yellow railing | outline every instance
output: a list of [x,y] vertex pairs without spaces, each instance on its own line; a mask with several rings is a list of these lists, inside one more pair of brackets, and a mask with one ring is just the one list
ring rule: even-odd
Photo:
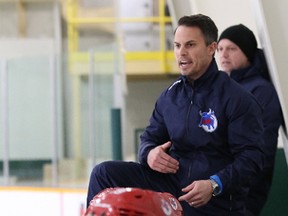
[[[78,44],[79,38],[78,29],[81,25],[90,24],[104,24],[125,23],[157,23],[159,26],[159,50],[155,51],[131,52],[127,51],[123,53],[124,58],[125,62],[125,73],[128,75],[140,75],[144,73],[147,74],[158,74],[173,73],[177,71],[172,51],[166,49],[166,36],[165,27],[167,23],[171,23],[171,17],[165,15],[165,0],[158,0],[159,6],[158,16],[148,17],[101,17],[78,17],[79,6],[76,0],[67,0],[67,12],[68,36],[68,50],[72,60],[70,58],[70,63],[76,62],[81,59],[89,60],[88,53],[86,53],[87,57],[83,57],[84,53],[79,52],[79,48]],[[81,74],[86,73],[83,71],[75,70],[71,67],[74,72]]]

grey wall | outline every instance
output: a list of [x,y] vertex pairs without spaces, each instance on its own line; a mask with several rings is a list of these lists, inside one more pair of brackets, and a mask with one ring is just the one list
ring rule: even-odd
[[144,128],[148,125],[150,117],[154,108],[156,100],[163,90],[167,87],[173,82],[175,78],[161,78],[163,79],[152,80],[146,80],[128,81],[128,93],[126,97],[126,119],[125,142],[123,145],[123,150],[125,154],[127,159],[135,159],[135,139],[134,134],[135,136],[135,130],[140,128]]
[[[54,37],[55,32],[54,19],[53,9],[53,5],[52,1],[50,2],[42,2],[40,3],[36,1],[35,2],[31,1],[33,2],[23,4],[24,6],[25,14],[23,18],[25,23],[26,29],[25,27],[26,37],[37,38],[47,38]],[[0,2],[0,38],[16,38],[20,37],[19,32],[19,15],[17,12],[17,1],[13,1],[9,2],[7,1],[5,2]]]
[[[268,57],[268,61],[272,77],[273,80],[279,95],[282,106],[284,117],[286,121],[286,125],[288,125],[288,88],[287,84],[288,78],[287,68],[288,68],[287,54],[286,54],[288,47],[288,23],[287,25],[288,16],[287,12],[288,2],[283,0],[277,0],[273,1],[265,0],[261,0],[255,1],[255,18],[257,22],[258,32],[259,30],[259,36]],[[288,151],[288,143],[286,144],[287,149]],[[287,136],[285,141],[287,142]]]

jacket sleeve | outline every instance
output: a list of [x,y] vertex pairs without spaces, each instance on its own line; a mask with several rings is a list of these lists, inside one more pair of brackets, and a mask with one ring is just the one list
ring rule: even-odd
[[263,147],[262,148],[264,152],[266,157],[265,161],[264,168],[273,168],[274,164],[275,156],[277,148],[278,134],[279,128],[283,120],[283,117],[280,103],[278,97],[277,93],[272,84],[270,83],[264,86],[260,86],[253,90],[252,94],[253,93],[261,105],[263,109],[263,117],[264,131],[263,135],[264,139]]
[[161,105],[160,107],[161,101],[161,95],[160,97],[157,101],[151,117],[149,125],[146,128],[143,134],[140,136],[141,142],[138,154],[140,164],[147,165],[147,158],[149,151],[159,145],[161,145],[168,141],[169,141],[169,137],[166,126],[165,125],[164,119],[161,113]]
[[233,162],[217,173],[216,174],[221,180],[223,187],[223,191],[228,190],[232,191],[237,190],[241,190],[242,186],[249,185],[259,174],[263,168],[263,163],[264,155],[261,148],[263,140],[263,133],[262,110],[260,106],[256,101],[253,96],[247,93],[248,94],[242,94],[242,97],[236,99],[231,97],[226,113],[229,122],[228,127],[228,141],[233,158]]

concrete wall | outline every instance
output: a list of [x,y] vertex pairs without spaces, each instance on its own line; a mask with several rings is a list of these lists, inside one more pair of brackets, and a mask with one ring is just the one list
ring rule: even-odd
[[287,84],[288,78],[287,67],[288,69],[288,64],[286,52],[288,48],[288,25],[286,20],[288,19],[288,15],[285,9],[288,7],[288,1],[278,0],[272,2],[268,0],[259,0],[257,1],[253,1],[254,11],[254,16],[257,23],[258,34],[264,50],[268,58],[267,58],[269,66],[272,79],[274,83],[279,96],[282,107],[285,123],[286,121],[286,134],[284,131],[282,134],[282,144],[286,153],[286,157],[288,160],[288,133],[287,129],[288,121],[288,88]]
[[[18,13],[17,6],[17,1],[5,1],[0,3],[0,38],[17,38],[21,37],[36,38],[50,38],[55,36],[54,15],[54,3],[47,1],[37,1],[31,1],[28,3],[23,3],[23,17],[19,17],[21,13]],[[25,28],[22,30],[21,24]],[[19,23],[23,21],[23,24]]]
[[148,125],[150,116],[151,116],[156,100],[163,90],[171,84],[175,80],[172,78],[169,79],[153,80],[146,80],[128,81],[127,88],[128,86],[128,93],[126,97],[126,120],[125,141],[126,141],[123,145],[123,151],[125,154],[127,159],[131,159],[136,160],[135,153],[135,130],[144,128]]

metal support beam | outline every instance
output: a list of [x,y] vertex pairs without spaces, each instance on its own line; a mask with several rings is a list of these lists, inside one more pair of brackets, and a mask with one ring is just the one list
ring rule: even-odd
[[2,106],[0,120],[2,128],[1,127],[2,134],[1,134],[3,146],[3,173],[4,185],[9,185],[9,113],[8,86],[8,79],[7,62],[6,60],[2,60],[1,62],[0,60],[0,77],[1,95],[0,100],[1,98],[1,108]]
[[23,2],[23,0],[19,0],[18,2],[17,0],[17,4],[16,7],[17,5],[18,19],[18,33],[19,37],[24,38],[27,36],[27,32],[26,30],[27,26],[26,13],[26,3]]

